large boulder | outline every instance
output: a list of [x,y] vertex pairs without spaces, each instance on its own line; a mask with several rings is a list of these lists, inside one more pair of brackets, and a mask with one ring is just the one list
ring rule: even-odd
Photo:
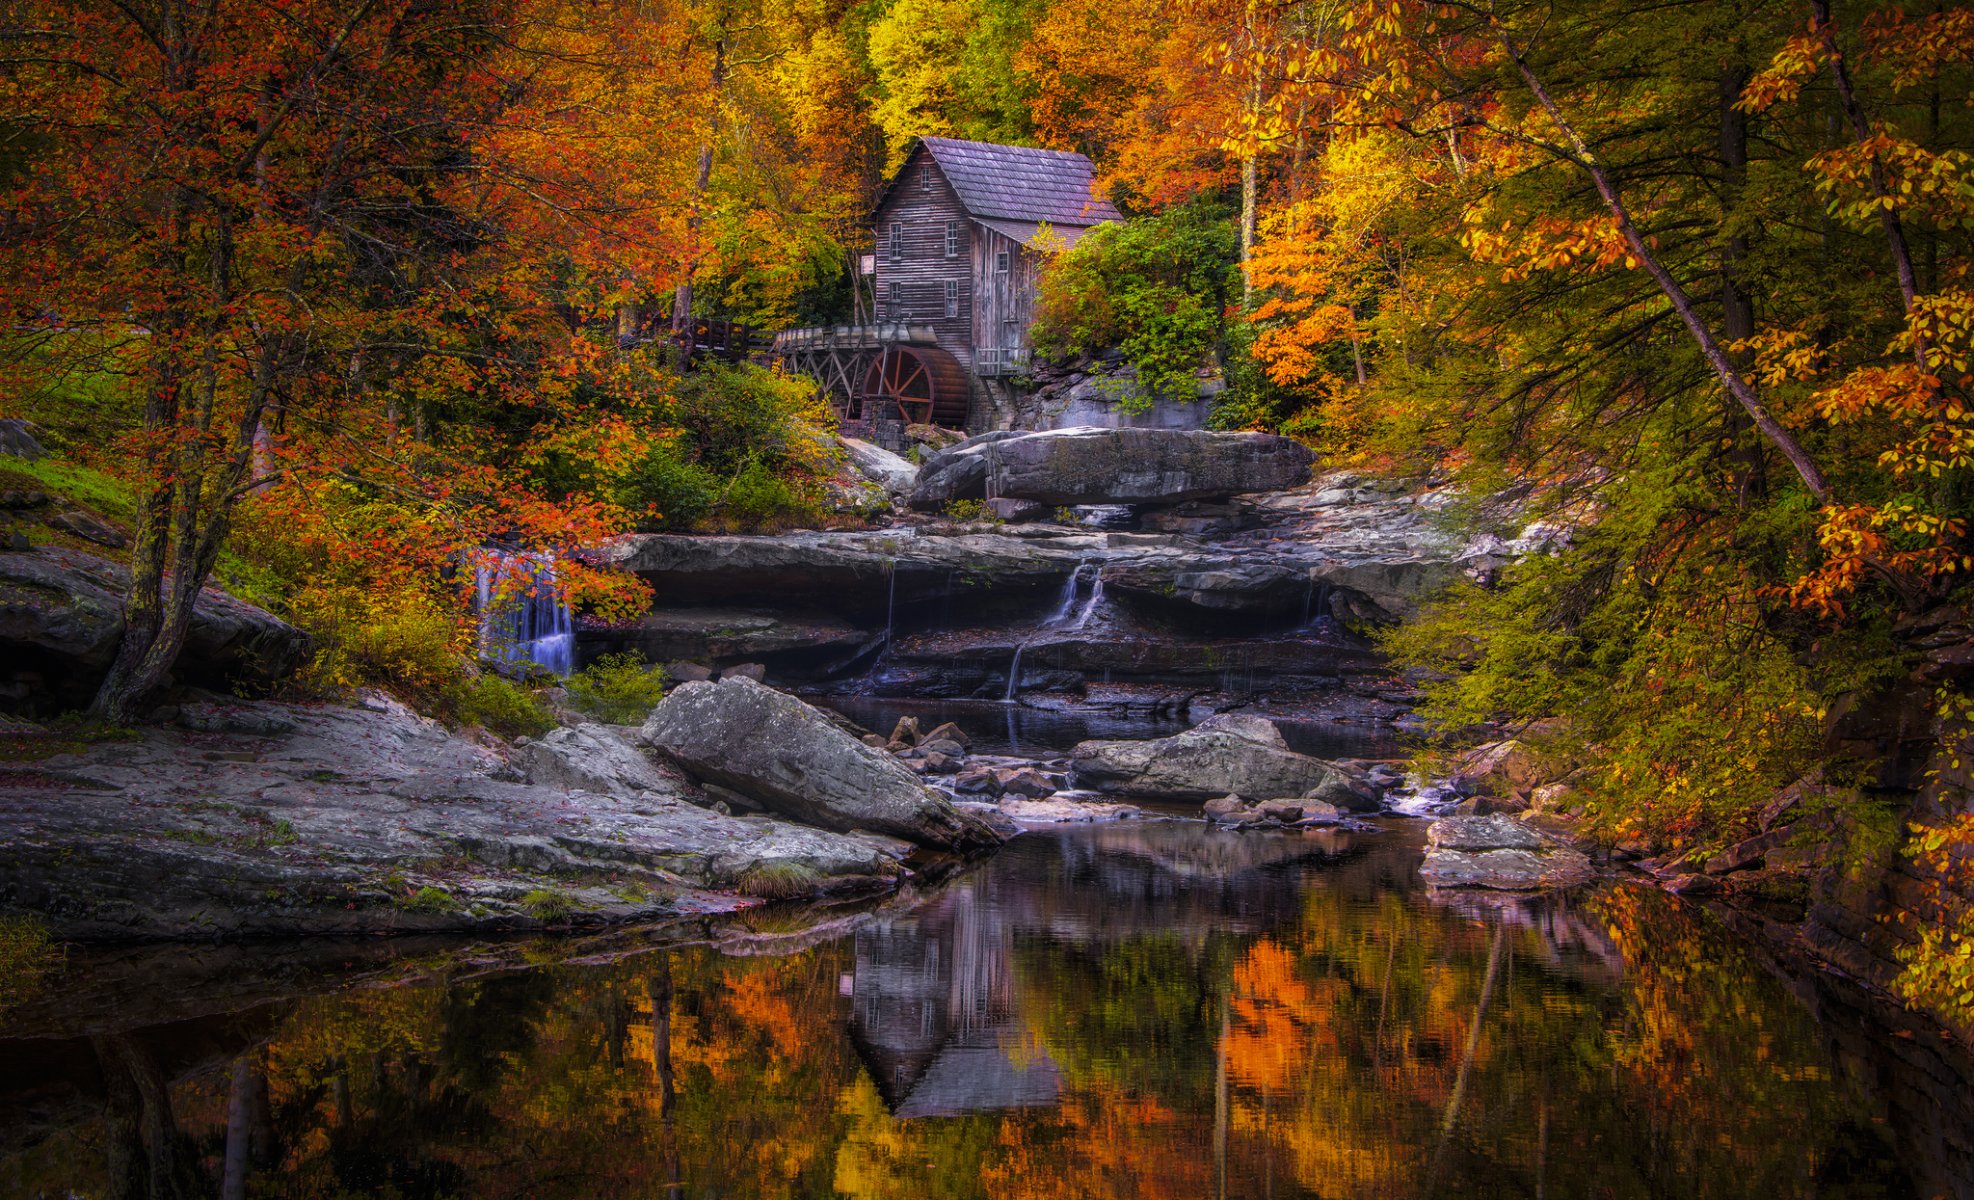
[[1524,891],[1567,887],[1587,881],[1594,873],[1587,857],[1538,829],[1505,815],[1442,818],[1428,830],[1428,848],[1419,873],[1432,886]]
[[914,487],[919,467],[909,460],[878,445],[855,438],[845,437],[840,440],[850,465],[860,475],[883,488],[888,493],[895,496],[907,496]]
[[20,418],[0,419],[0,455],[15,457],[30,461],[34,461],[46,456],[47,452],[34,435],[32,424]]
[[[12,666],[41,674],[46,685],[70,696],[92,688],[113,658],[123,631],[123,606],[131,575],[125,566],[82,551],[45,547],[34,551],[0,553],[0,655]],[[209,684],[245,683],[266,685],[286,679],[312,652],[312,638],[274,615],[216,589],[206,589],[195,606],[184,650],[173,672],[182,679]]]
[[1289,750],[1274,723],[1257,716],[1221,714],[1179,735],[1146,741],[1085,741],[1072,751],[1070,775],[1073,786],[1096,791],[1175,801],[1204,801],[1232,794],[1269,798],[1308,796],[1360,811],[1375,810],[1377,801],[1353,788],[1350,774],[1334,764]]
[[701,682],[678,687],[655,708],[641,731],[643,740],[697,777],[742,794],[771,811],[827,830],[869,830],[944,849],[964,851],[996,845],[1003,839],[981,818],[959,810],[890,754],[862,743],[805,702],[748,679],[728,676],[716,684]]
[[604,794],[633,794],[645,791],[677,792],[679,781],[651,761],[613,729],[600,724],[586,723],[554,729],[539,740],[518,742],[514,757],[515,765],[523,769],[533,783],[569,791],[583,791]]
[[1047,505],[1162,504],[1292,488],[1309,481],[1314,455],[1305,447],[1287,438],[1263,433],[1148,429],[1102,429],[1086,427],[1027,433],[996,433],[973,438],[933,457],[922,467],[910,503],[920,509],[936,509],[955,500],[1000,498],[1031,501]]

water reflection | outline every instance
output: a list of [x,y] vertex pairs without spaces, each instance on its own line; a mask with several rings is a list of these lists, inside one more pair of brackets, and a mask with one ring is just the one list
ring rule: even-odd
[[[1618,886],[1563,900],[1491,903],[1428,894],[1413,885],[1417,848],[1406,834],[1236,835],[1170,822],[1031,835],[934,895],[867,913],[845,934],[784,956],[734,955],[712,945],[515,967],[511,956],[452,952],[413,982],[242,1003],[211,991],[203,1018],[187,995],[159,996],[164,1025],[124,992],[116,1008],[90,1008],[87,963],[68,981],[79,997],[68,1026],[44,1008],[26,1038],[0,1044],[0,1195],[98,1196],[1283,1197],[1651,1197],[1968,1195],[1969,1183],[1937,1148],[1967,1143],[1967,1113],[1935,1105],[1926,1142],[1911,1141],[1886,1099],[1898,1070],[1940,1073],[1946,1058],[1911,1063],[1872,1049],[1853,1026],[1834,1039],[1757,955],[1701,913],[1655,891]],[[801,914],[762,912],[754,925],[801,927]],[[520,951],[549,960],[557,943],[524,943]]]

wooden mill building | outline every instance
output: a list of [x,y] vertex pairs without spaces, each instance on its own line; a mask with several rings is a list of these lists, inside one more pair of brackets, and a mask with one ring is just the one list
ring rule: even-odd
[[777,336],[776,349],[791,366],[821,378],[845,421],[861,423],[926,422],[958,429],[974,426],[979,399],[994,382],[1026,369],[1037,281],[1050,245],[1072,244],[1097,223],[1122,220],[1115,206],[1092,192],[1093,168],[1082,154],[929,137],[920,139],[877,203],[872,220],[874,253],[870,261],[874,321],[869,324],[789,331]]

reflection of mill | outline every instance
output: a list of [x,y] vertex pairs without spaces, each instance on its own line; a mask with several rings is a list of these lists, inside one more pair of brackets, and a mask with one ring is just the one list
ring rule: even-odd
[[856,936],[850,1029],[852,1040],[885,1101],[897,1117],[939,1116],[1055,1103],[1059,1085],[1057,1068],[1046,1056],[1025,1052],[1015,1014],[1011,926],[997,907],[980,901],[971,885],[959,885],[910,918],[863,928]]

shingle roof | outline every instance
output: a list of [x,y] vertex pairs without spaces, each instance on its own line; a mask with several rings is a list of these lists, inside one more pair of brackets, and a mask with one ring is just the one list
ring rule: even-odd
[[1105,221],[1122,221],[1121,213],[1107,200],[1092,194],[1093,167],[1083,154],[925,136],[921,141],[973,217],[1086,228]]
[[979,225],[992,229],[1023,245],[1035,245],[1043,228],[1047,228],[1054,239],[1058,239],[1064,248],[1075,245],[1091,227],[1062,223],[1026,222],[986,218],[974,218]]

